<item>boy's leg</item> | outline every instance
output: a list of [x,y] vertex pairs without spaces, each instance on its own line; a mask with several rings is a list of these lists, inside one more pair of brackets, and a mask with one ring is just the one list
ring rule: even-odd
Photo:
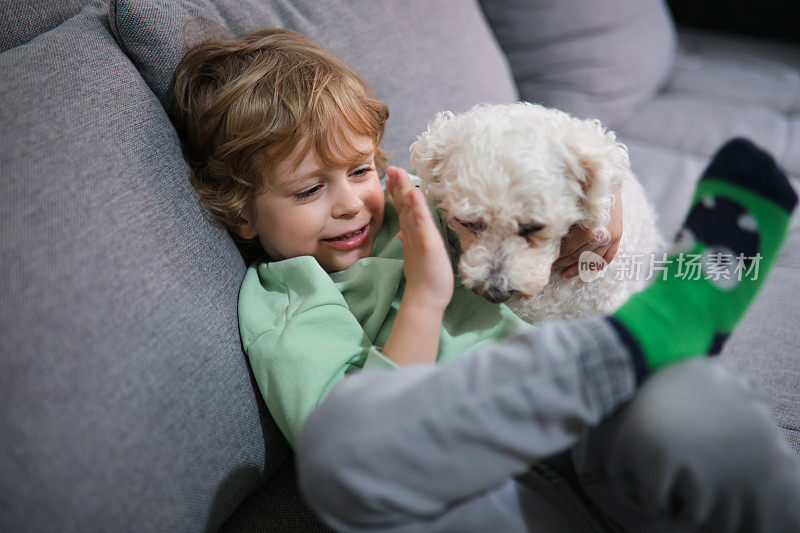
[[598,513],[592,516],[584,505],[578,501],[579,496],[567,497],[553,485],[550,479],[527,473],[520,479],[509,479],[499,486],[488,490],[467,500],[456,502],[437,515],[409,517],[395,523],[369,526],[357,524],[352,520],[342,522],[329,519],[329,523],[339,531],[379,531],[383,533],[404,533],[415,532],[436,533],[477,532],[528,533],[532,531],[581,533],[607,533],[607,529]]
[[572,450],[576,472],[584,489],[597,505],[626,531],[644,531],[793,532],[800,531],[800,462],[773,421],[769,408],[761,396],[741,374],[721,361],[710,359],[697,359],[672,366],[654,375],[644,384],[632,402],[591,433]]
[[362,371],[340,382],[312,414],[298,437],[297,456],[298,478],[307,500],[323,519],[341,530],[474,531],[476,524],[496,524],[497,531],[523,531],[541,524],[566,525],[569,531],[591,530],[591,514],[527,471],[535,461],[569,449],[589,427],[595,426],[634,394],[635,374],[630,356],[608,321],[598,318],[568,322],[549,323],[540,330],[530,330],[500,345],[490,346],[442,366],[417,366],[398,371]]

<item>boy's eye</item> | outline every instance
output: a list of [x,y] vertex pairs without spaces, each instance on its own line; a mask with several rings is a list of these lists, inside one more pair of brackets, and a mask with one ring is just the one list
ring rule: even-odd
[[357,178],[366,178],[369,174],[369,173],[373,171],[372,167],[367,165],[367,166],[360,167],[355,170],[351,173],[351,175]]
[[294,197],[298,199],[305,199],[309,198],[318,192],[322,187],[321,183],[317,185],[313,186],[298,192],[294,194]]

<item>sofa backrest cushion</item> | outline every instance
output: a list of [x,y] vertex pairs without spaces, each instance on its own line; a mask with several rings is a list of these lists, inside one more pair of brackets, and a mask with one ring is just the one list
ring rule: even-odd
[[176,136],[163,109],[108,30],[106,8],[89,7],[52,30],[0,55],[0,139],[2,171],[0,186],[0,280],[3,305],[0,309],[0,531],[45,531],[60,530],[143,531],[215,529],[287,456],[287,447],[263,405],[241,349],[236,318],[237,291],[246,266],[228,235],[203,215],[191,188]]
[[[24,0],[1,0],[0,5],[0,24],[3,28],[0,32],[0,52],[25,43],[38,35],[56,27],[69,18],[80,11],[84,5],[91,3],[91,0],[60,0],[56,2],[47,2]],[[95,0],[101,1],[105,4],[107,0]]]
[[260,27],[284,27],[301,33],[340,56],[364,78],[391,111],[383,147],[395,153],[394,164],[409,166],[409,146],[439,110],[459,112],[481,102],[503,103],[517,100],[516,91],[505,59],[475,2],[460,0],[440,0],[433,2],[414,0],[340,0],[320,2],[316,0],[233,0],[201,1],[179,0],[167,3],[150,0],[111,0],[111,26],[121,45],[133,60],[155,93],[165,103],[170,99],[169,85],[175,67],[186,50],[185,39],[190,43],[202,38],[203,23],[186,23],[198,16],[217,22],[235,35]]
[[598,118],[612,126],[635,112],[636,106],[651,98],[670,70],[675,51],[675,29],[666,5],[662,0],[610,0],[598,1],[572,0],[481,0],[481,5],[497,38],[507,55],[522,99],[562,109],[583,118]]

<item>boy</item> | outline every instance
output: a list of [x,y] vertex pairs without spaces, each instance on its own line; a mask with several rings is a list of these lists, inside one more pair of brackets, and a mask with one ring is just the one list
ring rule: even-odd
[[[378,177],[385,171],[387,158],[379,146],[389,110],[372,96],[365,84],[339,59],[293,32],[266,29],[235,40],[202,42],[187,54],[176,71],[176,106],[174,117],[182,138],[184,153],[193,170],[191,179],[203,203],[257,257],[244,279],[238,302],[243,343],[270,411],[291,445],[308,415],[332,386],[350,372],[366,367],[394,368],[417,363],[445,362],[477,346],[504,339],[528,326],[506,307],[489,303],[461,286],[454,287],[453,269],[436,222],[432,219],[420,191],[411,188],[404,170],[387,168],[389,191],[397,191],[396,183],[403,182],[404,191],[388,202]],[[395,238],[401,229],[405,243]]]
[[[269,410],[291,445],[297,446],[300,479],[312,504],[329,522],[340,528],[460,531],[492,527],[512,531],[547,525],[562,530],[605,520],[629,527],[664,525],[780,528],[797,523],[797,511],[786,511],[786,503],[797,500],[798,466],[769,417],[734,375],[713,365],[680,365],[654,376],[636,397],[634,388],[658,368],[716,349],[744,311],[761,282],[748,278],[729,295],[705,284],[685,284],[675,276],[635,297],[612,317],[557,324],[533,331],[505,307],[491,304],[454,283],[452,266],[435,220],[402,169],[387,169],[392,202],[386,202],[378,178],[387,160],[379,146],[388,113],[346,64],[291,31],[267,30],[236,39],[202,43],[188,53],[177,69],[175,119],[201,200],[229,229],[262,256],[247,271],[240,293],[239,314],[243,344]],[[751,145],[736,143],[720,154],[717,165],[723,184],[712,181],[704,193],[734,197],[757,218],[766,269],[777,253],[796,199],[772,161]],[[721,461],[702,456],[693,471],[685,462],[714,437],[702,428],[721,411],[742,430],[740,457],[769,480],[765,488],[753,486],[753,469],[726,479]],[[582,488],[603,511],[598,519],[577,489],[566,503],[553,496],[551,486],[524,472],[538,461],[572,448],[573,458],[565,470],[603,481],[600,485],[581,479]],[[664,398],[679,393],[685,398],[707,389],[715,391],[700,424],[665,404]],[[660,438],[648,421],[673,415],[676,429]],[[599,424],[631,398],[635,398],[620,416]],[[676,442],[683,433],[700,436],[681,446]],[[680,479],[687,472],[704,472],[704,479]],[[491,345],[525,330],[506,345]],[[750,168],[740,180],[738,162]],[[766,189],[753,178],[766,174]]]

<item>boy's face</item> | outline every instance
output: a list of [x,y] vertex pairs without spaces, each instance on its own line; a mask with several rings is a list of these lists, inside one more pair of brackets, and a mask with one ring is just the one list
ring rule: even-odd
[[247,239],[257,237],[264,251],[275,261],[305,255],[313,256],[327,272],[343,271],[360,259],[370,256],[375,236],[382,225],[384,210],[384,195],[374,163],[375,144],[369,137],[359,137],[353,144],[359,151],[370,154],[364,157],[356,155],[356,160],[346,168],[325,168],[313,151],[306,156],[294,154],[277,165],[273,186],[255,200],[253,218],[240,226],[239,235]]

